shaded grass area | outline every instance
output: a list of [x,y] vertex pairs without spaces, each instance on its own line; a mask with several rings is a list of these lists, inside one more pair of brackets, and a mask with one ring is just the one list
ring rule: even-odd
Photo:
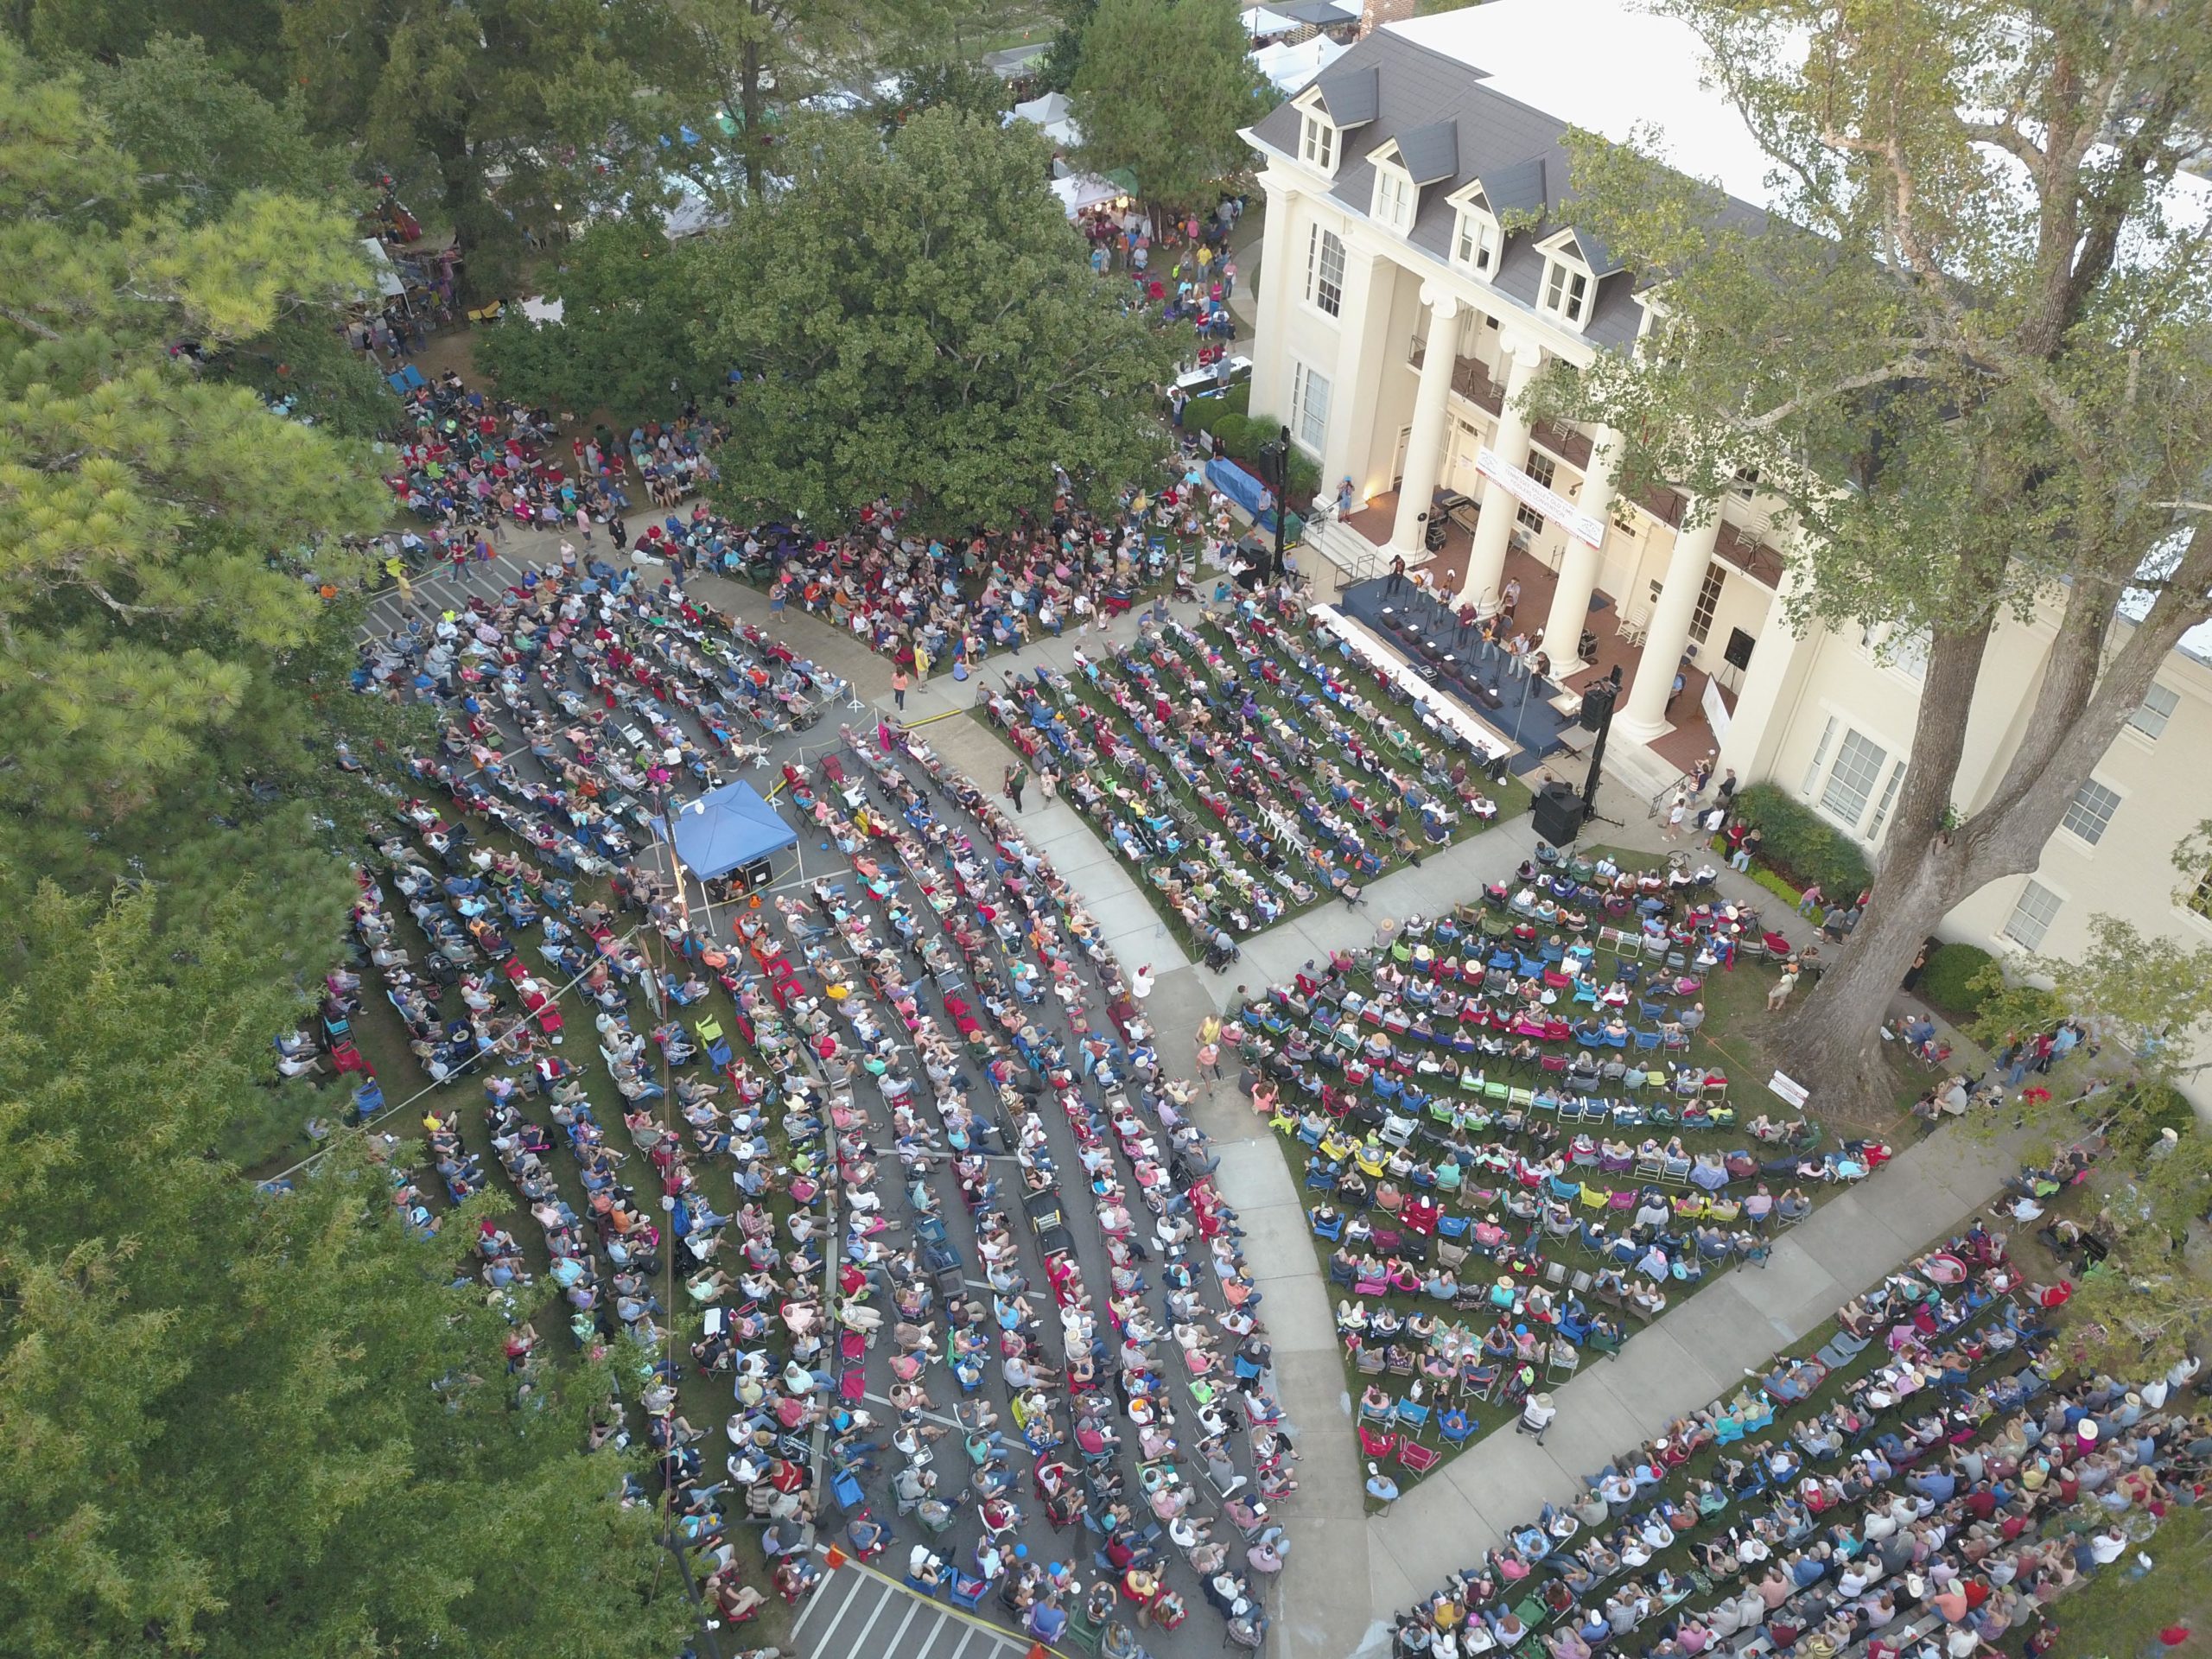
[[[1789,1059],[1774,1040],[1783,1017],[1766,1014],[1764,999],[1772,975],[1762,972],[1746,975],[1742,965],[1732,972],[1716,972],[1707,978],[1705,997],[1715,1031],[1712,1045],[1725,1060],[1732,1082],[1732,1100],[1761,1090],[1777,1070],[1794,1077]],[[1921,1093],[1943,1073],[1916,1063],[1898,1044],[1885,1044],[1882,1050],[1897,1122],[1868,1129],[1854,1122],[1853,1133],[1908,1135],[1906,1113]],[[1651,868],[1653,854],[1599,843],[1582,850],[1592,861],[1607,855],[1626,870]],[[1815,1089],[1816,1109],[1818,1078],[1796,1077]],[[1798,1004],[1811,988],[1801,988],[1791,1001]]]
[[[452,1207],[421,1139],[424,1115],[435,1111],[480,1159],[486,1175],[491,1221],[514,1237],[533,1282],[512,1287],[514,1321],[534,1325],[556,1386],[581,1357],[569,1330],[569,1311],[547,1273],[550,1259],[541,1229],[501,1168],[485,1121],[484,1062],[433,1088],[409,1046],[409,1034],[374,968],[363,967],[362,1008],[351,1023],[357,1045],[373,1067],[392,1111],[376,1128],[397,1139],[390,1161],[415,1179],[431,1210],[443,1217]],[[664,1236],[653,1280],[663,1308],[659,1322],[675,1338],[669,1354],[681,1367],[678,1413],[705,1431],[706,1484],[720,1478],[720,1462],[728,1447],[720,1427],[734,1406],[728,1380],[704,1375],[692,1364],[687,1345],[703,1332],[703,1314],[673,1274],[675,1242]],[[610,1144],[632,1154],[622,1175],[648,1202],[656,1182],[651,1166],[630,1148],[621,1126],[626,1103],[594,1051],[594,1005],[573,990],[559,999],[566,1031],[560,1052],[578,1069],[597,1119],[609,1132]],[[746,1579],[767,1594],[756,1618],[721,1633],[725,1649],[787,1642],[793,1611],[772,1592],[757,1530],[743,1520],[741,1504],[724,1529]],[[578,1169],[545,1099],[524,1093],[515,1097],[524,1116],[546,1128],[556,1146],[545,1160],[564,1201],[581,1217],[590,1211]],[[429,944],[372,853],[398,938],[418,963]],[[346,1109],[351,1078],[289,1096],[337,1122]],[[536,861],[533,854],[486,820],[469,820],[477,842]],[[741,1056],[749,1057],[719,987],[696,1011],[679,1014],[690,1026],[703,1010],[716,1013]],[[511,934],[518,955],[550,976],[535,929]],[[604,880],[574,877],[576,903],[612,902]],[[474,1273],[475,1263],[467,1238],[448,1235],[444,1240],[461,1271]],[[631,1023],[643,1032],[657,1022],[641,992],[629,995]],[[727,1165],[714,1165],[718,1208],[733,1211]],[[633,1408],[627,1418],[634,1450],[645,1447],[643,1417]],[[639,940],[659,967],[671,966],[648,929]],[[769,1201],[781,1235],[790,1200],[776,1191]],[[684,1128],[665,1099],[654,1103],[663,1123]],[[790,1150],[772,1115],[769,1133],[780,1157]],[[624,1465],[608,1461],[608,1496],[613,1499]],[[671,1573],[661,1593],[683,1594],[681,1582]],[[633,913],[616,921],[617,932],[627,932],[639,919]],[[611,1351],[618,1357],[636,1351],[618,1336]],[[624,1397],[634,1408],[638,1384],[627,1378]],[[604,1275],[606,1257],[594,1251]]]

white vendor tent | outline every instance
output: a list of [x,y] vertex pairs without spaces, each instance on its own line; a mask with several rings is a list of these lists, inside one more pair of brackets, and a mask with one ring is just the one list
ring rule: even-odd
[[373,237],[361,239],[361,245],[372,266],[378,292],[383,297],[399,297],[404,293],[404,285],[389,253],[380,240]]
[[1072,147],[1081,143],[1080,130],[1071,118],[1071,105],[1065,95],[1056,92],[1014,105],[1013,116],[1038,126],[1055,144],[1064,147]]
[[1255,67],[1281,94],[1288,95],[1304,87],[1348,49],[1344,45],[1318,34],[1296,45],[1278,43],[1260,48],[1249,55]]
[[1051,181],[1050,188],[1061,201],[1066,216],[1072,219],[1085,209],[1109,203],[1126,202],[1128,195],[1122,186],[1094,175],[1071,174]]
[[1242,16],[1243,26],[1247,34],[1255,39],[1267,40],[1295,31],[1306,26],[1298,20],[1262,6],[1254,6],[1244,10]]

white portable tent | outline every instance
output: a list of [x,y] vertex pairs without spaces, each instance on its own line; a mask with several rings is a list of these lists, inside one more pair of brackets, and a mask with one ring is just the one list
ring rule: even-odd
[[1051,181],[1050,189],[1061,200],[1065,214],[1072,219],[1084,209],[1111,202],[1126,201],[1128,194],[1122,187],[1109,180],[1088,174],[1071,174]]
[[361,244],[372,265],[379,295],[386,298],[399,297],[404,295],[404,286],[389,253],[380,240],[374,237],[361,239]]
[[1051,92],[1039,98],[1014,105],[1013,113],[1015,117],[1036,125],[1057,145],[1072,147],[1081,143],[1080,130],[1070,116],[1070,102],[1063,93]]
[[1278,42],[1255,50],[1250,55],[1255,67],[1281,93],[1287,95],[1301,89],[1349,48],[1321,34],[1294,45]]

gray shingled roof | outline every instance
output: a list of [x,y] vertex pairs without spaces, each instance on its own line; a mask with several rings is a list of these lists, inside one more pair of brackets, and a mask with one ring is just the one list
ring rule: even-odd
[[[1372,64],[1349,65],[1340,62],[1319,76],[1315,83],[1323,106],[1337,126],[1349,129],[1374,121],[1379,108],[1379,78],[1377,67]],[[1294,117],[1294,133],[1298,118]]]
[[1543,210],[1548,205],[1545,159],[1540,155],[1478,175],[1484,199],[1494,214],[1502,216]]
[[1417,186],[1424,186],[1456,177],[1459,169],[1456,122],[1447,120],[1435,123],[1398,135],[1398,149],[1402,162]]
[[[1494,286],[1510,300],[1535,306],[1545,263],[1535,245],[1572,223],[1564,122],[1487,88],[1482,72],[1418,45],[1386,29],[1370,33],[1317,80],[1324,106],[1339,127],[1360,126],[1345,133],[1331,199],[1363,216],[1371,207],[1375,173],[1368,156],[1393,138],[1402,156],[1440,127],[1452,129],[1456,166],[1430,180],[1407,158],[1416,179],[1441,187],[1422,189],[1408,242],[1441,262],[1447,260],[1457,211],[1447,199],[1465,183],[1477,180],[1499,214],[1542,212],[1541,225],[1506,237]],[[1576,238],[1600,280],[1585,338],[1598,345],[1625,348],[1636,340],[1642,320],[1630,273],[1617,271],[1616,255],[1580,229]],[[1302,114],[1286,103],[1256,123],[1252,134],[1260,143],[1286,156],[1296,156]],[[1726,221],[1762,226],[1766,215],[1754,206],[1731,200],[1724,212]]]

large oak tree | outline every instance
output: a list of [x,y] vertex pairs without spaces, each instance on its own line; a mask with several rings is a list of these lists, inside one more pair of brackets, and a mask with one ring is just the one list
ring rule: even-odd
[[1188,336],[1187,328],[1163,328],[1133,303],[1128,285],[1092,274],[1082,243],[1046,184],[1044,147],[1035,137],[946,108],[923,112],[885,141],[869,123],[813,123],[791,142],[791,188],[743,207],[728,229],[711,234],[696,259],[702,353],[743,370],[734,435],[723,457],[724,495],[753,507],[797,512],[830,524],[881,495],[910,505],[935,530],[1007,524],[1016,512],[1049,508],[1058,465],[1085,492],[1102,498],[1141,478],[1165,451],[1156,395]]
[[[2032,868],[2061,816],[2184,632],[2212,613],[2212,534],[2204,530],[2212,455],[2212,291],[2201,181],[2179,177],[2183,159],[2207,140],[2212,13],[2205,0],[1668,0],[1709,47],[1714,78],[1773,157],[1777,216],[1763,226],[1719,215],[1718,195],[1666,169],[1662,150],[1576,142],[1577,219],[1660,286],[1662,315],[1634,363],[1612,358],[1540,400],[1627,433],[1630,486],[1661,480],[1713,502],[1746,465],[1784,499],[1801,550],[1789,580],[1798,620],[1927,634],[1926,671],[1909,766],[1881,851],[1871,905],[1850,945],[1783,1028],[1791,1069],[1844,1101],[1878,1090],[1880,1019],[1929,925],[1986,883]],[[1973,799],[1961,798],[1958,777],[1998,623],[2036,613],[2054,632],[2016,748]]]

